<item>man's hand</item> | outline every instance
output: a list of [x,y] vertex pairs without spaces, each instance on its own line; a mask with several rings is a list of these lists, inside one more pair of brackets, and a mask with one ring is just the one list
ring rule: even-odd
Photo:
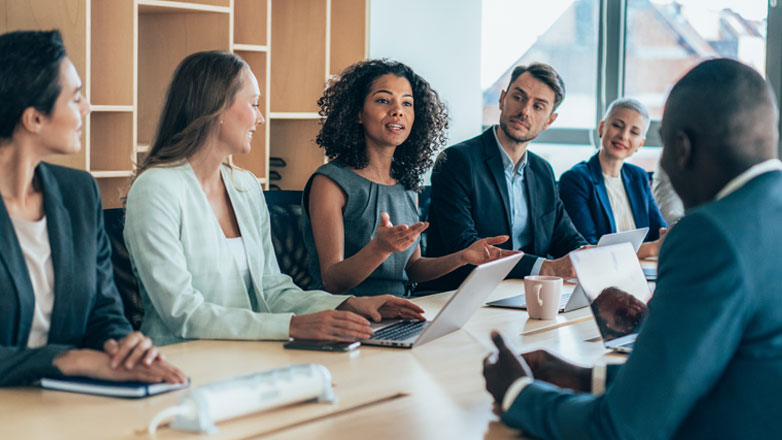
[[404,251],[414,244],[419,235],[429,226],[429,222],[419,222],[409,226],[404,224],[395,226],[390,222],[390,218],[388,214],[383,211],[377,230],[376,236],[373,240],[378,248],[383,252],[391,253]]
[[382,295],[371,297],[351,297],[336,308],[339,310],[346,310],[363,316],[376,322],[380,321],[384,318],[396,318],[423,321],[427,319],[423,316],[424,310],[408,300],[390,295]]
[[477,265],[492,261],[501,258],[519,253],[520,251],[507,250],[496,247],[495,245],[500,244],[508,240],[509,236],[505,235],[489,237],[476,241],[473,244],[461,251],[462,258],[465,263],[473,265]]
[[111,356],[111,368],[115,369],[123,362],[126,369],[133,369],[140,360],[148,366],[158,358],[159,354],[157,349],[150,339],[138,331],[134,331],[122,339],[118,342],[113,339],[108,339],[103,346],[104,352]]
[[581,392],[591,392],[591,369],[577,366],[566,361],[544,350],[538,350],[522,354],[523,359],[525,360],[530,368],[535,379],[544,381],[560,387],[570,389]]
[[498,352],[492,353],[484,359],[484,365],[483,374],[486,381],[486,388],[492,395],[497,403],[501,405],[504,396],[508,388],[519,378],[525,376],[532,378],[533,376],[529,367],[523,359],[514,353],[507,347],[503,338],[497,331],[492,331],[491,336],[494,343],[498,347]]
[[65,352],[54,359],[53,363],[65,376],[82,376],[99,379],[117,381],[138,381],[150,383],[166,382],[172,384],[178,384],[185,383],[187,379],[186,375],[163,359],[157,358],[150,366],[140,362],[131,368],[115,368],[111,366],[111,357],[104,352],[87,349],[74,349]]
[[295,339],[349,341],[369,338],[373,333],[368,321],[364,318],[350,311],[338,310],[326,310],[320,312],[302,315],[294,315],[291,319],[289,329],[289,336]]
[[558,259],[550,260],[545,260],[541,266],[540,275],[555,276],[561,277],[565,280],[576,278],[576,274],[573,268],[569,255],[566,255]]

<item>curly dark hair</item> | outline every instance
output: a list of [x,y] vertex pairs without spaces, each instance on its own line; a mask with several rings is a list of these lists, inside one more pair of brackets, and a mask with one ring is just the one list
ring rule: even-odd
[[319,101],[322,128],[316,138],[316,143],[324,149],[328,158],[359,170],[368,165],[364,129],[358,122],[358,115],[363,108],[364,102],[375,80],[387,73],[408,79],[413,91],[414,109],[414,122],[409,136],[395,151],[391,167],[391,176],[409,190],[420,190],[422,176],[433,164],[433,159],[438,150],[447,140],[448,117],[446,108],[428,82],[415,73],[405,64],[385,59],[361,61],[348,67],[337,77],[331,81]]

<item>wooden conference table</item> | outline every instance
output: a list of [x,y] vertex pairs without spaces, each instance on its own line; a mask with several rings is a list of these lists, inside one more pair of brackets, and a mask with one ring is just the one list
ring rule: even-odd
[[[482,360],[493,348],[488,332],[497,328],[517,351],[545,348],[575,362],[590,364],[601,357],[610,362],[621,362],[625,357],[607,353],[600,340],[598,331],[588,307],[562,314],[552,321],[529,320],[526,311],[480,307],[463,329],[411,350],[363,346],[354,352],[338,353],[282,349],[282,342],[197,341],[163,347],[162,352],[192,378],[192,388],[213,381],[298,363],[319,363],[325,365],[332,374],[337,403],[304,403],[219,423],[217,433],[206,436],[162,427],[154,438],[165,439],[229,438],[300,439],[448,439],[519,438],[518,432],[500,423],[482,377]],[[0,389],[0,439],[147,439],[146,425],[157,412],[178,402],[184,390],[138,400],[101,397],[21,387]],[[415,299],[431,320],[453,293],[446,293]],[[523,293],[523,281],[506,279],[489,297],[493,300]]]

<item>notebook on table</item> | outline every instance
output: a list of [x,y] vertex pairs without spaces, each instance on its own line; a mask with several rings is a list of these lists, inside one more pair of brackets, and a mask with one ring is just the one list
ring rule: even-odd
[[[603,235],[600,239],[597,245],[598,247],[607,246],[619,243],[627,242],[631,243],[637,253],[650,228],[646,227],[634,230]],[[572,291],[563,291],[558,312],[567,312],[589,306],[589,302],[582,289],[578,283]],[[526,310],[526,296],[523,294],[487,303],[488,306],[510,308]],[[654,279],[656,279],[656,269],[654,269]]]
[[628,242],[615,245],[585,250],[572,254],[571,259],[579,281],[590,303],[591,310],[606,348],[620,352],[631,352],[640,326],[647,313],[646,305],[651,296],[651,292],[633,247]]
[[134,398],[142,398],[185,388],[189,387],[189,380],[183,384],[153,383],[153,384],[138,382],[118,382],[80,377],[48,378],[46,377],[41,379],[41,388],[78,393],[100,395],[113,397]]
[[384,321],[372,325],[375,332],[370,339],[361,340],[363,345],[376,345],[403,348],[412,348],[443,336],[459,329],[467,322],[477,308],[484,303],[489,294],[494,290],[524,255],[520,253],[480,265],[475,267],[434,319],[429,321],[393,320]]

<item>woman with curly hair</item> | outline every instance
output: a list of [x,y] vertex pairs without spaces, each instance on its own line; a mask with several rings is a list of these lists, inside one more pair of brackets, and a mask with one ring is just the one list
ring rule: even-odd
[[513,253],[492,246],[507,241],[507,236],[486,238],[461,251],[440,258],[423,258],[417,242],[429,223],[419,221],[416,192],[420,187],[423,174],[433,165],[433,158],[446,139],[447,113],[437,94],[426,81],[404,64],[387,60],[370,60],[353,64],[331,83],[318,102],[323,122],[316,141],[331,161],[319,168],[309,180],[304,190],[305,242],[310,255],[310,271],[316,286],[331,292],[367,296],[389,293],[399,296],[404,295],[407,282],[420,282],[436,278],[466,264],[480,264]]

